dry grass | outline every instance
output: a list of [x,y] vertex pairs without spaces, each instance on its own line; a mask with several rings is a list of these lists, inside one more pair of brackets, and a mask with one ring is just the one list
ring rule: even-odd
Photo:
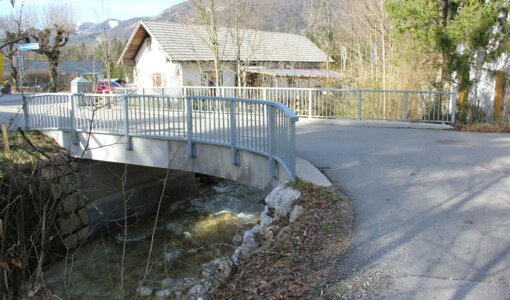
[[[55,141],[36,131],[27,132],[23,134],[19,131],[13,131],[8,133],[8,137],[6,140],[3,134],[0,140],[0,178],[3,178],[6,169],[15,165],[19,167],[34,165],[38,160],[47,160],[47,156],[52,156],[58,153],[62,153],[62,149]],[[7,140],[10,150],[6,151],[4,149],[4,144]]]
[[465,124],[457,123],[455,126],[456,130],[466,132],[472,132],[495,133],[510,133],[510,125],[507,123],[494,124],[490,123],[475,123],[467,125]]

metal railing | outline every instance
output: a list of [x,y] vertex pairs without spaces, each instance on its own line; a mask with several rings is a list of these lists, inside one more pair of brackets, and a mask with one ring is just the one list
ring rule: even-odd
[[230,147],[232,155],[232,163],[239,165],[239,150],[244,150],[260,154],[268,157],[273,177],[278,177],[278,163],[284,168],[290,178],[295,178],[295,122],[299,119],[290,109],[279,103],[248,99],[191,96],[179,97],[145,95],[113,95],[41,94],[26,98],[27,129],[69,131],[91,133],[104,133],[125,136],[127,147],[131,147],[129,141],[131,137],[143,137],[187,141],[187,155],[192,157],[196,155],[195,146],[196,142]]
[[281,103],[292,109],[299,117],[338,119],[363,120],[376,120],[414,122],[445,123],[455,124],[456,102],[456,94],[451,92],[427,91],[339,89],[278,88],[259,87],[162,87],[160,88],[130,88],[118,89],[116,93],[128,94],[169,95],[174,97],[191,96],[216,96],[237,98],[267,100]]

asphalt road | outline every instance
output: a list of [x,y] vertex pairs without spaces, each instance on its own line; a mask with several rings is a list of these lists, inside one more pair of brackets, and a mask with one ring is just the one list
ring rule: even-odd
[[8,126],[9,130],[16,130],[18,127],[23,126],[22,100],[21,94],[8,94],[0,97],[0,124],[4,123]]
[[413,299],[510,299],[510,134],[484,134],[437,130],[377,128],[331,125],[307,125],[297,126],[297,154],[323,169],[330,178],[350,196],[356,216],[352,246],[345,258],[339,261],[336,267],[338,278],[344,280],[331,288],[338,298]]

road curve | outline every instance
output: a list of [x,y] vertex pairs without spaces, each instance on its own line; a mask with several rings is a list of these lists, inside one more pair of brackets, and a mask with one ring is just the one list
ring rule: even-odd
[[298,125],[296,142],[297,154],[325,171],[335,184],[344,190],[352,200],[356,218],[351,249],[336,267],[339,282],[333,285],[330,292],[337,298],[412,299],[510,299],[510,134],[463,133],[452,131],[384,128],[304,124]]

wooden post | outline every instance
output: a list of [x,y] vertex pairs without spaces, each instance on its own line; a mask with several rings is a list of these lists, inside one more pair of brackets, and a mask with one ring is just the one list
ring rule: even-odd
[[2,123],[1,128],[2,132],[2,136],[3,146],[4,152],[8,152],[10,149],[8,135],[7,128],[5,124],[6,123]]

